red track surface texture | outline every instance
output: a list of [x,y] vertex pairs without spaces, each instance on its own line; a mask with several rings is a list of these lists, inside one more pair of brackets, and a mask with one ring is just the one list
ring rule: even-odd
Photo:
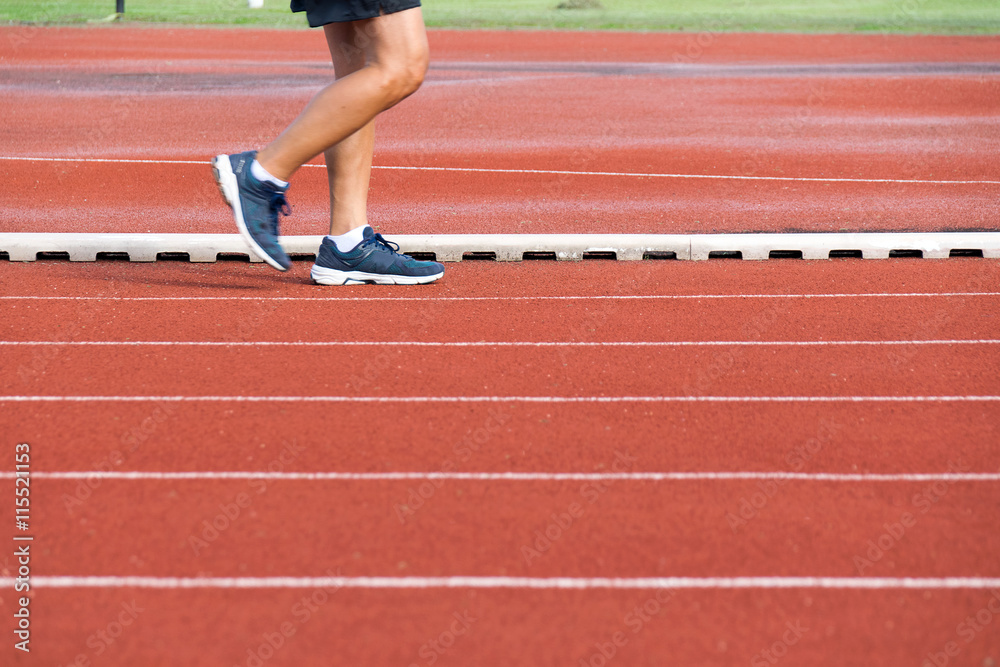
[[[515,233],[995,230],[1000,178],[995,157],[1000,149],[996,100],[1000,94],[997,38],[744,36],[717,35],[706,45],[687,35],[659,35],[437,32],[432,34],[433,68],[422,91],[380,119],[371,218],[386,231],[400,233]],[[0,89],[8,100],[0,172],[8,186],[0,214],[0,231],[222,232],[231,227],[204,164],[214,154],[258,147],[273,138],[332,75],[319,33],[0,28]],[[294,181],[289,234],[320,234],[328,210],[323,169],[304,169]],[[153,164],[80,162],[98,158],[153,160]],[[434,171],[429,168],[494,169],[497,173]],[[728,176],[730,180],[675,178],[679,175]],[[575,175],[527,173],[523,170],[589,172]],[[907,183],[914,180],[947,181],[936,184]]]
[[[309,284],[306,264],[280,275],[259,264],[0,262],[0,444],[0,507],[13,507],[13,445],[28,441],[32,454],[31,655],[13,649],[14,591],[0,591],[3,665],[700,665],[995,665],[1000,659],[1000,592],[985,585],[902,589],[899,578],[1000,578],[1000,265],[993,260],[459,263],[437,284],[419,288],[320,288]],[[701,46],[687,35],[434,32],[435,64],[426,89],[380,121],[379,165],[375,178],[374,217],[390,232],[595,232],[994,228],[998,185],[996,181],[998,39],[717,35]],[[2,157],[3,196],[0,231],[231,231],[231,223],[202,163],[213,153],[267,141],[328,76],[318,35],[288,32],[17,28],[0,31],[1,86],[8,100]],[[685,578],[702,589],[377,588],[368,578],[452,577],[596,578]],[[300,578],[344,576],[354,587],[147,588],[121,578]],[[319,233],[326,208],[322,170],[309,168],[295,181],[292,233]],[[875,588],[725,588],[732,577],[836,577]],[[112,577],[100,588],[46,588],[38,577]],[[684,478],[565,480],[555,474],[686,473]],[[680,179],[662,174],[783,177],[794,180]],[[285,473],[366,473],[360,478],[291,479]],[[8,583],[19,565],[4,545],[0,576]],[[524,173],[528,170],[618,172],[626,175]],[[44,161],[62,157],[155,162]],[[421,473],[474,473],[430,481]],[[434,171],[429,167],[503,170],[494,172]],[[949,182],[871,183],[862,178]]]

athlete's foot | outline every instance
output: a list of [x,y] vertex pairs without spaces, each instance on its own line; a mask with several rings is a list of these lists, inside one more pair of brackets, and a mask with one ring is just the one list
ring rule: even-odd
[[310,275],[316,283],[324,285],[342,285],[367,283],[386,284],[423,284],[432,282],[442,277],[444,272],[444,266],[438,262],[420,261],[399,252],[399,247],[373,231],[369,226],[364,231],[364,240],[350,251],[341,252],[331,238],[324,238]]
[[238,154],[216,156],[212,162],[214,175],[223,196],[232,209],[238,229],[256,255],[278,270],[285,271],[290,267],[290,259],[278,242],[279,226],[279,213],[288,216],[291,212],[284,195],[288,188],[265,181],[258,180],[251,172],[251,167],[256,155],[255,150]]

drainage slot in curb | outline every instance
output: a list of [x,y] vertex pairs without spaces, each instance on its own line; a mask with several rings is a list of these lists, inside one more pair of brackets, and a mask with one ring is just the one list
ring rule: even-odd
[[36,253],[36,260],[69,260],[70,256],[68,251],[40,251]]
[[617,253],[614,251],[585,251],[582,256],[583,260],[617,260]]
[[288,255],[290,260],[297,261],[311,261],[315,262],[316,258],[316,253],[289,253]]
[[156,261],[179,261],[190,262],[190,255],[186,252],[161,252],[156,254]]
[[406,253],[418,261],[436,261],[436,252],[410,252]]
[[9,261],[9,253],[5,251],[1,251],[3,252],[0,252],[0,260],[4,260]]
[[130,258],[127,252],[98,252],[96,255],[96,261],[129,261]]
[[556,260],[558,255],[553,251],[527,251],[522,253],[522,260]]
[[742,251],[709,251],[709,259],[742,259]]
[[898,249],[896,250],[890,250],[889,255],[890,258],[923,258],[923,252],[918,249]]
[[216,261],[231,262],[250,263],[250,258],[248,254],[242,253],[237,253],[221,252],[216,254]]
[[464,252],[462,256],[462,261],[496,261],[496,253],[492,251],[472,251],[470,252]]
[[952,249],[949,254],[949,257],[970,257],[983,258],[983,251],[980,249]]
[[642,260],[677,260],[677,254],[673,251],[647,251],[643,253]]
[[771,250],[769,253],[769,259],[803,259],[803,252],[799,250]]
[[860,259],[863,258],[863,254],[861,250],[853,250],[841,249],[839,250],[831,250],[828,256],[830,259],[849,258],[856,258]]

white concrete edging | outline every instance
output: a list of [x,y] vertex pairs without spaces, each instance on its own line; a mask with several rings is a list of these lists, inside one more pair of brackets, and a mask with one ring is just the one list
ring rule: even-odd
[[[551,234],[391,235],[386,238],[399,244],[404,253],[433,253],[438,261],[461,261],[466,253],[492,255],[498,261],[521,261],[526,253],[547,253],[559,260],[582,260],[587,253],[613,253],[617,260],[640,260],[647,256],[674,256],[678,259],[707,260],[713,252],[729,257],[738,252],[743,259],[768,259],[772,251],[782,253],[801,253],[802,259],[828,259],[831,252],[845,251],[859,253],[866,259],[888,258],[892,252],[918,253],[925,258],[948,258],[952,251],[980,251],[984,258],[1000,258],[1000,232],[935,232],[919,233],[667,234]],[[0,253],[6,253],[11,261],[34,261],[39,253],[68,253],[70,261],[95,261],[99,253],[124,253],[134,262],[155,262],[159,254],[186,253],[192,262],[215,262],[220,254],[244,255],[258,261],[238,234],[152,234],[0,233]],[[286,236],[280,241],[289,255],[315,255],[323,236]]]

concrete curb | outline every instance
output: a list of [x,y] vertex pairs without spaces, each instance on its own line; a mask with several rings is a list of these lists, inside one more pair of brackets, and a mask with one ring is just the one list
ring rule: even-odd
[[[736,257],[759,260],[774,257],[800,257],[804,259],[824,259],[841,256],[859,256],[866,259],[882,259],[897,255],[930,258],[945,258],[955,255],[1000,258],[1000,232],[937,232],[933,233],[841,233],[749,234],[607,234],[393,235],[386,238],[399,244],[403,252],[433,254],[438,261],[455,262],[470,258],[487,258],[499,261],[520,261],[526,258],[550,258],[560,260],[580,260],[590,258],[637,260],[648,258],[673,258],[685,260],[704,260],[716,257]],[[10,261],[33,261],[48,254],[67,255],[71,261],[96,261],[99,255],[126,255],[132,262],[152,262],[165,255],[186,255],[191,262],[215,262],[221,254],[249,256],[251,261],[258,261],[238,234],[146,234],[0,233],[0,254],[5,253]],[[280,239],[290,256],[314,256],[323,236],[289,236]]]

